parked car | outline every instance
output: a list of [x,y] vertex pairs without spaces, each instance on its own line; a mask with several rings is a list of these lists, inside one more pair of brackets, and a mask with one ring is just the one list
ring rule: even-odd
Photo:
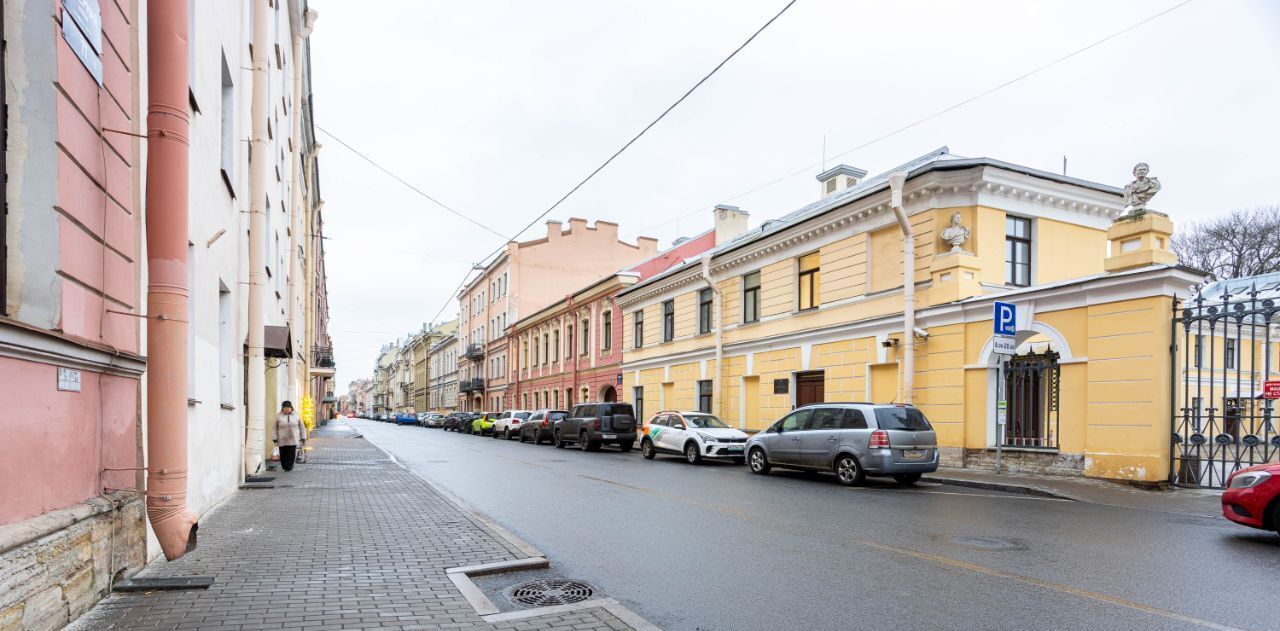
[[472,434],[483,436],[493,433],[495,421],[499,414],[495,412],[485,412],[478,415],[472,422]]
[[646,423],[641,432],[641,453],[647,459],[654,459],[658,453],[682,454],[690,464],[699,464],[703,459],[728,460],[741,465],[745,457],[745,444],[748,438],[746,433],[729,426],[716,416],[700,412],[663,411],[656,414]]
[[584,452],[597,450],[604,444],[615,444],[624,452],[631,451],[637,437],[634,411],[630,403],[584,403],[575,406],[569,416],[553,423],[553,441],[557,448],[564,448],[571,444],[577,444]]
[[1231,475],[1228,479],[1227,487],[1222,496],[1223,513],[1226,518],[1236,523],[1255,528],[1275,531],[1280,535],[1280,464],[1269,463],[1243,469]]
[[445,418],[444,415],[436,413],[428,413],[421,423],[424,427],[433,428],[437,428],[442,426]]
[[470,419],[469,413],[463,412],[454,412],[447,416],[445,421],[444,428],[448,431],[461,432],[463,429],[464,424],[468,423]]
[[416,414],[404,412],[395,414],[394,421],[396,425],[416,425],[418,421]]
[[528,419],[520,425],[519,438],[520,442],[532,442],[540,446],[544,440],[549,443],[553,441],[553,426],[555,422],[565,418],[569,415],[569,411],[559,410],[539,410],[532,413]]
[[388,415],[385,413],[381,413],[377,414],[376,420],[382,422],[386,422],[388,419]]
[[746,444],[748,462],[753,473],[766,474],[774,466],[797,469],[834,472],[843,485],[861,484],[866,476],[891,476],[900,484],[914,484],[926,473],[936,471],[938,462],[936,434],[923,413],[911,405],[882,405],[866,403],[822,403],[799,408],[748,440]]
[[501,437],[510,440],[514,434],[518,434],[522,423],[529,418],[531,412],[522,410],[505,410],[495,420],[493,431],[492,433],[495,438]]

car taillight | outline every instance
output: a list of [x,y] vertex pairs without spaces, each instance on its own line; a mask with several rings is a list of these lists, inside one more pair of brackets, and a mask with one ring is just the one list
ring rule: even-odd
[[540,425],[541,428],[545,428],[549,427],[549,422],[547,419],[543,419]]
[[869,448],[889,448],[890,446],[888,433],[884,430],[875,430],[870,437]]
[[598,419],[595,419],[593,423],[593,427],[596,431],[600,431],[602,428],[602,424],[601,419],[597,418]]

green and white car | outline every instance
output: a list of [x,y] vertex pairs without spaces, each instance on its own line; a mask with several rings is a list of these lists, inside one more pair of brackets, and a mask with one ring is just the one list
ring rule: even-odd
[[641,453],[647,459],[654,459],[658,453],[682,454],[689,464],[697,464],[704,459],[732,461],[736,464],[743,464],[745,456],[744,449],[748,437],[746,433],[731,427],[712,414],[701,412],[662,411],[654,415],[642,428]]

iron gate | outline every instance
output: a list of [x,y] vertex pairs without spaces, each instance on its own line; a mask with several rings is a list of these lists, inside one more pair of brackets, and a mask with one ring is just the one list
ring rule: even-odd
[[1231,474],[1251,465],[1277,461],[1280,456],[1280,440],[1275,421],[1275,401],[1263,397],[1263,382],[1280,377],[1274,373],[1278,347],[1272,325],[1279,310],[1280,283],[1272,283],[1261,290],[1255,285],[1241,286],[1223,282],[1200,288],[1184,303],[1174,302],[1172,360],[1173,427],[1170,481],[1176,485],[1224,488]]
[[1051,350],[1041,353],[1030,352],[1024,355],[1012,355],[1005,361],[1005,379],[1004,390],[1007,403],[1007,418],[1004,435],[1004,445],[1009,447],[1058,449],[1060,378],[1059,354]]

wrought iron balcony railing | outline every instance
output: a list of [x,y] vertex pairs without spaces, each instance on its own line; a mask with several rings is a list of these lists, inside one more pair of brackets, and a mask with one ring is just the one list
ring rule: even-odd
[[471,344],[464,350],[464,357],[468,359],[481,359],[484,355],[484,350],[482,345],[476,344]]
[[328,346],[314,346],[312,354],[312,365],[319,368],[334,368],[335,364],[332,347]]

